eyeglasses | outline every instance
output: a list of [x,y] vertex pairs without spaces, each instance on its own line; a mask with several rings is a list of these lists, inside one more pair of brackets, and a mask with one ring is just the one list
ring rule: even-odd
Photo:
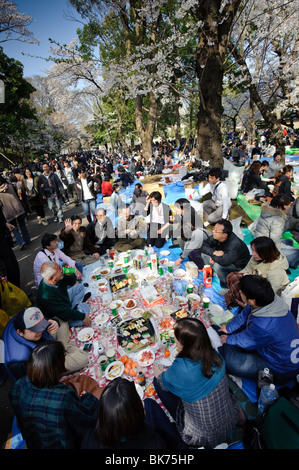
[[223,231],[216,230],[214,227],[212,230],[212,232],[217,233],[223,233]]

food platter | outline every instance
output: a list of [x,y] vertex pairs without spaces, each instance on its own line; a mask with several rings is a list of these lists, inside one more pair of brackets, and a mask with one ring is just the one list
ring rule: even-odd
[[108,366],[105,371],[105,375],[107,379],[108,380],[112,380],[122,375],[124,371],[124,364],[120,361],[115,361],[108,365]]
[[106,313],[101,313],[97,315],[94,320],[97,325],[101,325],[105,323],[109,320],[109,315]]
[[144,349],[143,351],[140,351],[137,357],[137,361],[138,363],[141,367],[145,367],[149,366],[154,363],[155,358],[155,354],[152,350],[148,349]]
[[181,308],[181,309],[176,311],[171,314],[171,317],[175,319],[176,320],[180,319],[181,318],[185,318],[189,316],[189,315],[186,309],[185,308]]
[[112,293],[114,293],[123,288],[128,287],[130,288],[137,287],[136,280],[136,279],[134,275],[130,273],[131,274],[125,274],[117,276],[114,276],[109,279],[110,288]]
[[118,344],[127,352],[136,352],[147,347],[157,341],[155,331],[153,325],[150,320],[143,317],[139,317],[139,318],[121,322],[117,326],[117,334]]
[[83,328],[83,329],[79,331],[78,336],[79,341],[84,342],[90,341],[94,334],[94,330],[91,328]]

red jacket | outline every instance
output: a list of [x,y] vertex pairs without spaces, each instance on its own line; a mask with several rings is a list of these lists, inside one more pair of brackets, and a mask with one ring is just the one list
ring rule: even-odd
[[105,196],[110,196],[112,194],[113,190],[112,184],[108,181],[104,181],[102,184],[101,189],[102,195]]

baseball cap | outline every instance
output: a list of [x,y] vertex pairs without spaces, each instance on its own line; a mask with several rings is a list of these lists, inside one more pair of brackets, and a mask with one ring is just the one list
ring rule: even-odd
[[23,315],[23,321],[25,328],[30,330],[34,332],[43,332],[50,324],[45,318],[42,313],[40,309],[36,307],[30,307],[26,309],[25,308]]

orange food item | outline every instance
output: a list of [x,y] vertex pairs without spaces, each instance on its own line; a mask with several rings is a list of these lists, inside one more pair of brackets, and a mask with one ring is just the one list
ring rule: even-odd
[[129,375],[130,371],[130,369],[126,367],[124,369],[124,373],[127,375]]
[[165,358],[168,358],[170,355],[170,351],[167,349],[165,349],[164,354]]
[[133,368],[136,368],[137,366],[137,362],[133,362],[132,365]]
[[132,367],[130,370],[130,375],[132,376],[136,376],[136,372]]
[[125,355],[121,357],[120,360],[123,364],[127,364],[126,363],[128,359],[128,356],[126,355]]
[[155,394],[155,390],[152,384],[151,384],[149,385],[148,385],[146,389],[145,394],[147,397],[151,397]]

